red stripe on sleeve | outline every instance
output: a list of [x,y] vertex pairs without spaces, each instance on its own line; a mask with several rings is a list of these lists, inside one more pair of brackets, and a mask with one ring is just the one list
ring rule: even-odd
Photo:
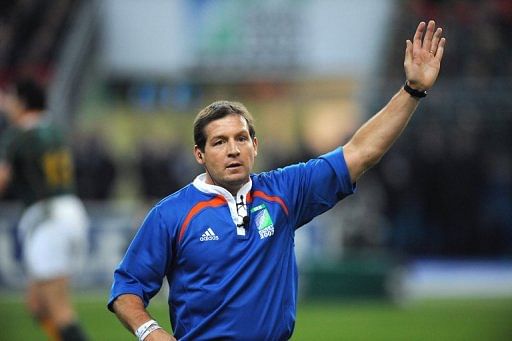
[[207,201],[203,201],[196,204],[192,208],[187,215],[180,229],[179,237],[178,242],[181,242],[183,236],[192,218],[196,215],[202,210],[208,207],[217,207],[226,204],[226,200],[220,195],[212,199]]
[[283,209],[286,215],[288,215],[288,209],[282,198],[281,198],[277,196],[271,196],[261,191],[254,191],[253,193],[253,197],[259,197],[265,200],[279,203],[280,205]]

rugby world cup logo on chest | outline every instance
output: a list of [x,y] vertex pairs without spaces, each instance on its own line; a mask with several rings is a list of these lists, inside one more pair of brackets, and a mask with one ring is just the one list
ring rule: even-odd
[[274,235],[274,227],[272,219],[265,205],[261,204],[251,209],[251,213],[255,214],[255,224],[258,230],[259,235],[261,240],[262,239],[270,237]]

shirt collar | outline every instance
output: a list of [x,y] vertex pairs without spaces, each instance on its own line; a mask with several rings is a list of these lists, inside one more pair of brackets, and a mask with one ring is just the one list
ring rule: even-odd
[[202,192],[209,194],[213,194],[222,195],[228,202],[232,201],[236,202],[241,197],[243,197],[245,202],[247,198],[247,194],[248,194],[252,187],[252,179],[249,177],[249,181],[240,188],[236,195],[236,198],[227,190],[223,187],[206,183],[206,173],[202,173],[195,178],[193,182],[194,187],[195,187]]
[[252,179],[249,177],[249,181],[240,188],[235,197],[227,190],[223,187],[206,183],[206,172],[197,176],[192,183],[195,188],[204,193],[220,195],[225,198],[229,208],[230,214],[235,226],[237,235],[242,236],[246,236],[246,231],[243,224],[244,223],[243,218],[248,215],[247,196],[252,187]]

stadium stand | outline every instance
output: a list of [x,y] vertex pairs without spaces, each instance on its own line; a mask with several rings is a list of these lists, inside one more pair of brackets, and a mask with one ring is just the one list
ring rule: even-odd
[[[428,17],[435,17],[444,28],[449,46],[439,83],[414,117],[411,127],[399,141],[394,151],[376,168],[385,188],[387,206],[384,211],[390,226],[388,245],[395,251],[412,256],[491,257],[512,256],[512,212],[506,208],[512,206],[512,119],[511,112],[512,42],[509,35],[512,30],[512,6],[510,1],[403,1],[395,19],[396,27],[395,43],[413,23]],[[401,81],[401,65],[395,62],[400,51],[395,50],[386,65],[384,79],[395,79],[398,85]],[[372,104],[375,109],[388,92],[384,84],[378,92],[383,95]]]

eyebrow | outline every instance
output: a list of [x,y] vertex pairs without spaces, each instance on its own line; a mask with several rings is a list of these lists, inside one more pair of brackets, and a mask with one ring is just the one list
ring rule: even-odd
[[[235,134],[235,136],[245,135],[250,137],[250,132],[246,129],[242,129],[242,130]],[[220,135],[215,135],[210,138],[206,139],[208,140],[212,140],[220,138],[226,138],[229,136],[222,134],[218,134]]]

